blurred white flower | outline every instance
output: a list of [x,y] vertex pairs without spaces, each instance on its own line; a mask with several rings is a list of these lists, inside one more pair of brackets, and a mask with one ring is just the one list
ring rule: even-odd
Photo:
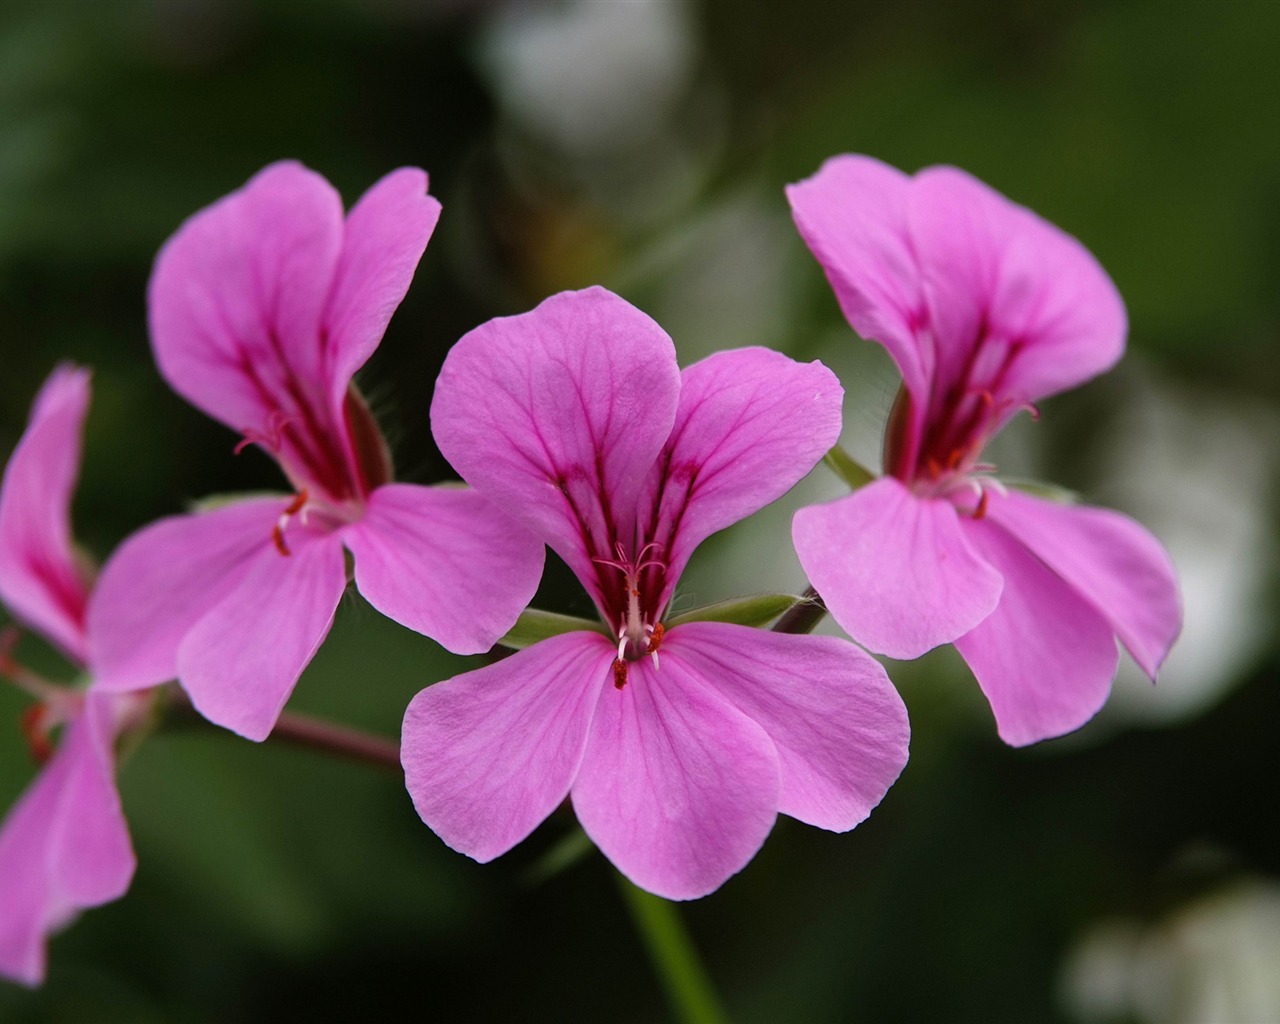
[[481,40],[481,60],[505,109],[528,129],[573,153],[588,155],[639,146],[666,127],[678,102],[684,97],[693,73],[697,48],[692,34],[687,5],[671,0],[576,0],[565,4],[500,5]]
[[1061,991],[1063,1002],[1072,1019],[1087,1024],[1125,1020],[1156,1024],[1226,1024],[1280,1020],[1280,886],[1270,880],[1236,884],[1190,903],[1156,926],[1144,927],[1134,921],[1114,920],[1098,924],[1075,946],[1063,969]]
[[1209,707],[1238,679],[1264,645],[1274,617],[1265,592],[1276,561],[1272,518],[1267,506],[1280,434],[1280,424],[1272,410],[1239,398],[1187,393],[1142,373],[1112,436],[1118,440],[1102,477],[1113,482],[1103,495],[1088,495],[1126,511],[1150,528],[1168,548],[1179,574],[1185,606],[1184,628],[1154,686],[1125,658],[1106,715],[1112,718],[1163,723],[1183,719]]

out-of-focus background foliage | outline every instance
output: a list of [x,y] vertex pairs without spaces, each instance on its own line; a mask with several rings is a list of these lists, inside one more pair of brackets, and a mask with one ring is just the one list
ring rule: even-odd
[[[871,820],[844,836],[781,821],[758,858],[719,892],[683,912],[736,1021],[1154,1022],[1280,1020],[1280,636],[1276,629],[1276,459],[1280,434],[1280,3],[875,3],[606,2],[503,4],[460,0],[8,2],[0,12],[0,458],[15,442],[38,384],[60,358],[92,365],[96,387],[75,524],[99,559],[132,530],[207,493],[279,487],[273,465],[167,391],[148,356],[144,295],[152,255],[182,220],[278,157],[297,157],[331,178],[350,203],[381,174],[404,163],[425,166],[445,210],[409,296],[361,379],[394,442],[401,477],[426,482],[449,474],[430,440],[427,412],[433,380],[449,344],[487,317],[526,310],[553,291],[603,282],[668,328],[686,363],[720,348],[762,343],[831,364],[847,386],[845,445],[873,463],[897,376],[879,348],[855,339],[791,225],[782,189],[840,151],[867,152],[909,170],[940,161],[960,165],[1082,238],[1114,276],[1131,312],[1130,350],[1119,370],[1011,425],[995,454],[1006,474],[1047,477],[1143,519],[1171,548],[1185,587],[1188,625],[1157,688],[1126,667],[1106,712],[1075,736],[1019,751],[1002,746],[974,682],[949,650],[891,669],[913,716],[912,762]],[[483,868],[448,850],[418,821],[398,778],[271,742],[258,747],[207,727],[164,728],[124,765],[121,782],[140,866],[127,899],[88,914],[53,942],[49,983],[37,994],[0,983],[0,1020],[104,1022],[363,1019],[655,1021],[669,1013],[604,862],[597,854],[542,882],[530,873],[572,823],[556,817],[515,853]],[[294,706],[392,735],[413,692],[468,665],[386,621],[353,596],[297,691]],[[681,602],[804,585],[786,538],[791,510],[841,489],[821,468],[782,503],[706,545],[687,578]],[[0,689],[0,803],[7,807],[32,775],[17,723],[24,698]],[[546,605],[585,613],[586,602],[562,569],[545,586]],[[19,654],[55,673],[57,661],[30,638]]]

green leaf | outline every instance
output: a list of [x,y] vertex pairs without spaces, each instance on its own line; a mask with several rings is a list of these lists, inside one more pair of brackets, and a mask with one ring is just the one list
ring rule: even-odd
[[708,621],[724,622],[756,627],[764,626],[778,617],[802,599],[794,595],[782,594],[761,594],[709,604],[674,617],[666,623],[668,628],[691,622]]
[[561,634],[580,631],[592,631],[611,636],[601,622],[541,610],[529,607],[520,616],[514,627],[498,641],[499,645],[515,650],[521,650],[539,641]]

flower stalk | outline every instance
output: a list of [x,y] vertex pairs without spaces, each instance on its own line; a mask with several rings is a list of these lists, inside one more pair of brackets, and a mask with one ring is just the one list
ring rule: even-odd
[[676,1019],[686,1024],[727,1024],[727,1017],[674,903],[635,887],[620,873],[616,877],[624,901],[661,982]]

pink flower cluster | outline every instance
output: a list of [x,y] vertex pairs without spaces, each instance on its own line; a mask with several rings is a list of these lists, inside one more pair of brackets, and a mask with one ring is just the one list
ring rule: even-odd
[[[278,163],[186,222],[159,252],[149,288],[150,331],[159,371],[176,391],[278,462],[289,490],[160,520],[124,541],[95,582],[72,543],[68,511],[89,395],[86,372],[62,367],[46,383],[0,486],[0,598],[17,618],[59,648],[89,679],[77,689],[47,684],[0,650],[0,671],[38,698],[28,731],[36,747],[65,725],[57,750],[0,828],[0,974],[33,985],[43,977],[46,938],[80,910],[121,896],[135,864],[113,777],[119,737],[150,727],[156,688],[176,679],[200,714],[254,741],[267,738],[351,582],[377,610],[462,655],[486,652],[516,624],[538,587],[547,545],[576,573],[599,613],[495,662],[424,688],[405,712],[401,757],[415,809],[448,846],[486,862],[523,840],[567,798],[587,836],[635,884],[673,900],[706,895],[747,864],[781,813],[835,832],[854,828],[881,800],[907,763],[907,711],[880,664],[852,642],[715,621],[672,621],[671,604],[681,574],[700,542],[783,496],[837,443],[843,390],[830,370],[761,348],[723,352],[680,370],[671,338],[642,312],[603,288],[554,295],[530,312],[481,324],[453,346],[434,390],[430,421],[439,448],[469,487],[395,482],[389,450],[352,377],[374,351],[408,286],[441,212],[420,169],[399,169],[375,184],[348,214],[325,179],[295,163]],[[1111,511],[1057,504],[1003,488],[979,459],[984,443],[1017,412],[1114,364],[1124,347],[1125,311],[1108,277],[1079,243],[955,169],[931,168],[912,178],[866,157],[839,157],[788,191],[799,229],[824,268],[854,329],[890,350],[904,387],[886,436],[886,476],[842,499],[796,513],[792,536],[804,570],[840,626],[869,649],[902,659],[952,641],[972,667],[1007,743],[1025,744],[1080,727],[1106,700],[1121,642],[1152,677],[1180,628],[1179,595],[1167,555],[1140,526]]]

